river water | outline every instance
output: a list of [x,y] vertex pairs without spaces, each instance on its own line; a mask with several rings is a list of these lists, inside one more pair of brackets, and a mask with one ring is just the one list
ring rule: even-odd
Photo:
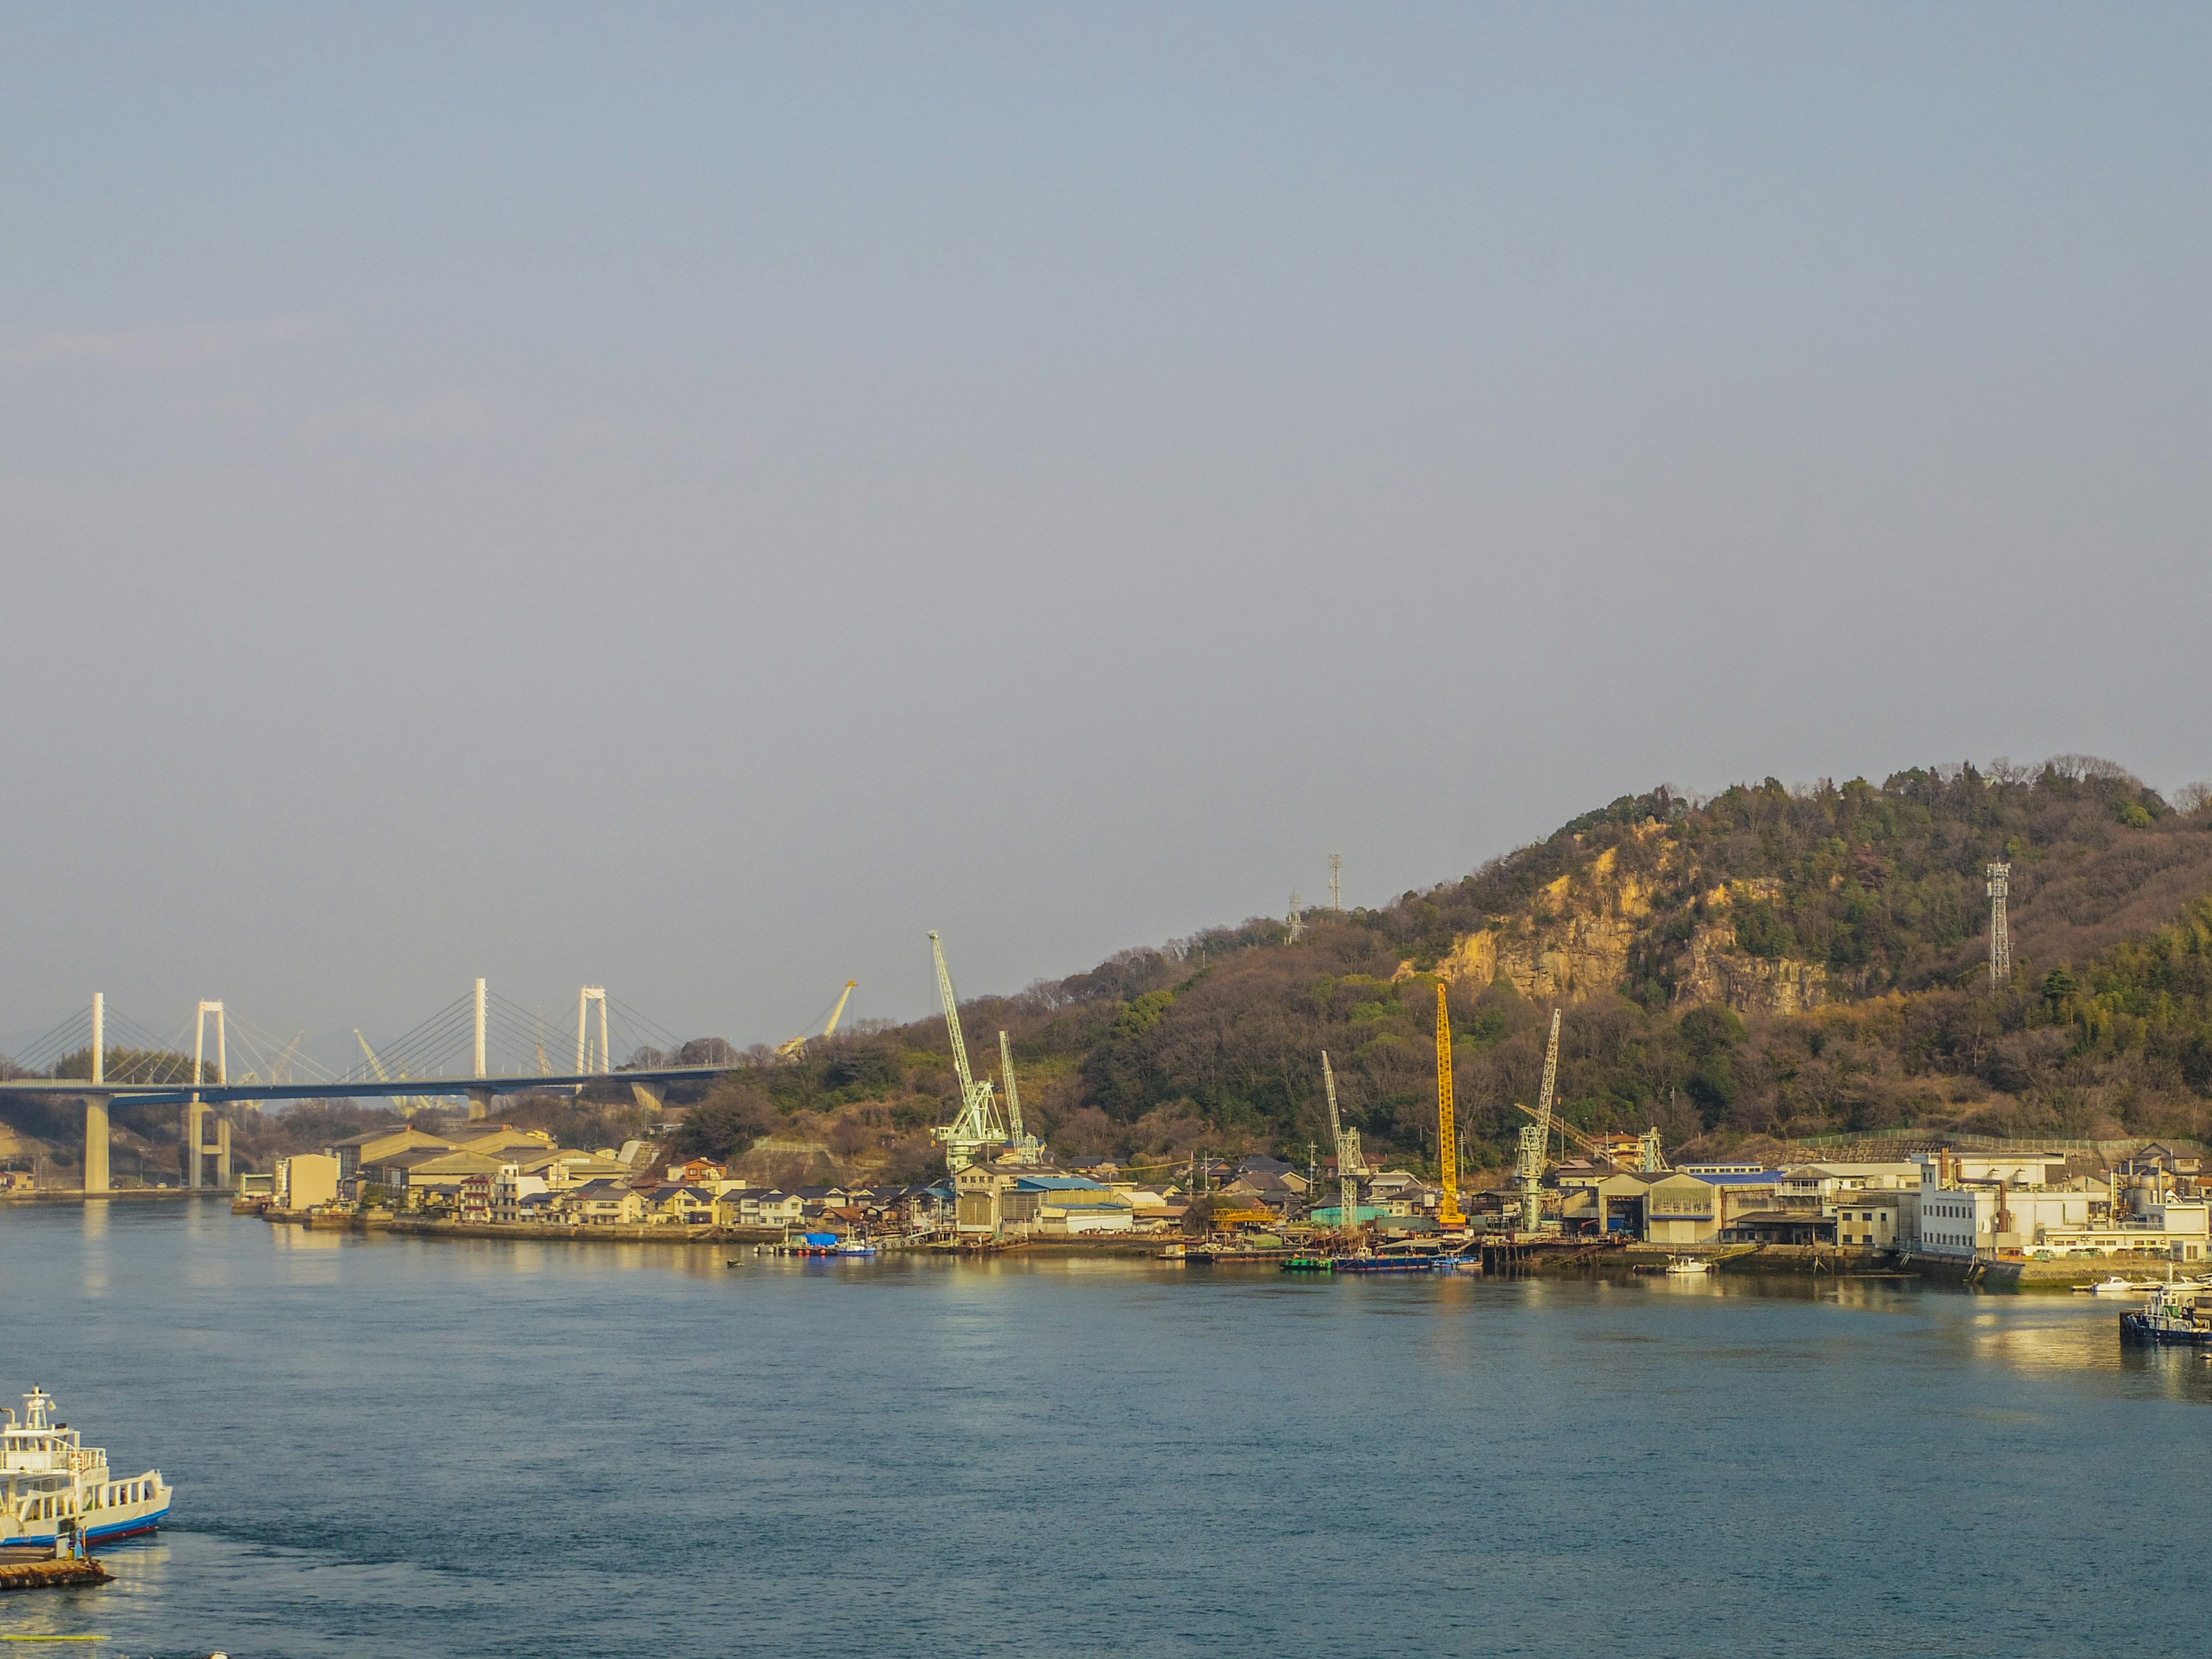
[[161,1467],[179,1493],[159,1540],[106,1551],[112,1586],[0,1598],[0,1636],[100,1635],[54,1650],[105,1656],[939,1655],[2130,1656],[2203,1651],[2212,1366],[2190,1354],[2122,1352],[2112,1304],[1860,1284],[1349,1280],[1097,1259],[793,1262],[706,1249],[364,1238],[271,1227],[213,1202],[15,1208],[0,1215],[0,1389],[43,1385],[120,1469]]

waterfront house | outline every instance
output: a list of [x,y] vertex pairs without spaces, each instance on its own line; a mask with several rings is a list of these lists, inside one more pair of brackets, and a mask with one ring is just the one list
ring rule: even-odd
[[804,1201],[797,1193],[775,1189],[736,1188],[719,1195],[711,1204],[714,1224],[725,1227],[781,1228],[799,1224],[804,1218]]
[[645,1206],[641,1196],[634,1189],[617,1181],[605,1178],[591,1181],[567,1194],[563,1207],[570,1218],[583,1224],[632,1224],[642,1219]]
[[550,1188],[542,1176],[523,1172],[518,1164],[508,1164],[492,1179],[490,1198],[492,1220],[510,1222],[528,1218],[544,1219],[544,1206],[540,1206],[533,1216],[526,1216],[523,1206],[530,1200],[545,1195]]
[[656,1223],[688,1225],[712,1224],[714,1212],[714,1195],[704,1187],[684,1184],[663,1184],[642,1194],[647,1219]]

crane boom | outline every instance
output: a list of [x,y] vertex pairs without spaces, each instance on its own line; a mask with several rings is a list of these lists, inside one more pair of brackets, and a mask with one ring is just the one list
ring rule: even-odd
[[1016,1077],[1007,1034],[1002,1029],[999,1034],[1010,1140],[1020,1142],[1024,1133]]
[[1440,980],[1437,985],[1436,1049],[1437,1053],[1439,1171],[1443,1194],[1437,1218],[1441,1228],[1461,1228],[1467,1224],[1459,1202],[1456,1133],[1451,1036],[1446,986]]
[[1521,1224],[1524,1231],[1535,1231],[1540,1220],[1540,1182],[1547,1155],[1557,1074],[1561,1011],[1555,1007],[1552,1018],[1538,1108],[1531,1114],[1536,1121],[1522,1126],[1519,1133],[1517,1173],[1522,1196]]
[[[833,1036],[856,984],[857,980],[848,980],[833,1006],[819,1035],[824,1038]],[[804,1055],[810,1036],[804,1032],[778,1046],[775,1052],[778,1058],[787,1059]]]
[[1334,1075],[1328,1052],[1323,1050],[1322,1056],[1331,1131],[1337,1155],[1340,1182],[1340,1218],[1341,1226],[1347,1231],[1357,1231],[1357,1176],[1366,1173],[1358,1132],[1343,1128],[1340,1115]]
[[939,993],[948,1030],[956,1071],[964,1097],[973,1091],[974,1083],[957,1006],[957,998],[939,934],[933,931],[928,934],[932,943]]

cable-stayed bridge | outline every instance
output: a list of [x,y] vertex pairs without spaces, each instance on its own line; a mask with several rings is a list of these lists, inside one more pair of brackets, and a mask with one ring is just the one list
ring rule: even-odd
[[[182,1027],[160,1032],[107,1008],[101,994],[12,1055],[0,1055],[0,1094],[82,1099],[85,1112],[84,1191],[109,1191],[109,1111],[116,1100],[183,1109],[186,1185],[202,1186],[204,1162],[213,1159],[228,1182],[230,1127],[210,1110],[216,1103],[324,1098],[384,1098],[425,1108],[434,1099],[466,1099],[471,1119],[486,1118],[495,1096],[538,1089],[574,1087],[617,1078],[653,1105],[670,1082],[714,1078],[737,1064],[736,1052],[716,1039],[688,1043],[599,986],[580,988],[574,1032],[489,991],[480,979],[472,989],[378,1049],[356,1030],[359,1062],[337,1071],[301,1052],[304,1034],[286,1040],[246,1020],[218,1001],[202,1001]],[[234,1071],[229,1051],[234,1039],[245,1066]]]

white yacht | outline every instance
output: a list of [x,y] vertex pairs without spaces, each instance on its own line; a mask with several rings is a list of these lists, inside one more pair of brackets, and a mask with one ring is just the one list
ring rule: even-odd
[[116,1479],[103,1449],[83,1447],[80,1432],[55,1419],[53,1399],[36,1386],[26,1399],[21,1423],[13,1408],[0,1407],[6,1422],[0,1429],[0,1547],[55,1545],[64,1534],[74,1530],[87,1547],[155,1529],[169,1511],[173,1491],[156,1469],[127,1479]]

